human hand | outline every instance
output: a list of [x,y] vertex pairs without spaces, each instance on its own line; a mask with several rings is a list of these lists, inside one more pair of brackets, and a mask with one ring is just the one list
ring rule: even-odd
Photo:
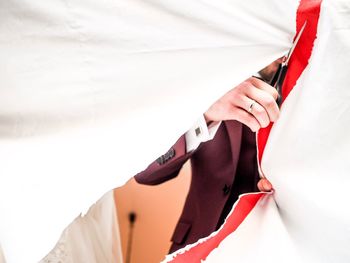
[[253,77],[251,77],[228,92],[211,106],[204,115],[207,122],[229,120],[236,120],[246,125],[254,132],[258,131],[261,128],[267,127],[269,123],[277,120],[279,116],[279,109],[276,100],[278,96],[278,92],[273,87],[261,80]]
[[258,183],[257,185],[259,190],[261,191],[268,192],[272,190],[273,188],[271,183],[265,178],[261,178]]

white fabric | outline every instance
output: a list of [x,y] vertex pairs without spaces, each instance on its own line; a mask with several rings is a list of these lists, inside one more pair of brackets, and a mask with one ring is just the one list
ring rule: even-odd
[[264,262],[290,262],[311,263],[350,262],[350,212],[349,207],[350,193],[348,189],[350,182],[350,159],[349,155],[350,141],[350,113],[349,100],[350,96],[349,79],[350,53],[350,2],[343,0],[335,1],[323,0],[321,8],[317,37],[309,64],[299,79],[296,85],[282,106],[280,117],[273,127],[263,155],[262,164],[263,173],[272,183],[275,190],[274,197],[269,196],[260,201],[237,230],[222,242],[207,258],[205,262],[243,262],[247,263]]
[[5,260],[3,252],[1,246],[0,249],[0,262],[3,263],[5,262]]
[[113,0],[64,0],[41,1],[37,0],[2,0],[0,4],[0,161],[0,241],[7,262],[35,262],[44,257],[54,246],[62,231],[80,212],[84,211],[106,191],[121,184],[161,154],[217,99],[232,87],[285,53],[291,44],[295,28],[295,12],[298,1],[223,0],[215,2],[207,0],[197,1],[173,0]]
[[186,144],[186,152],[190,152],[198,148],[199,145],[203,142],[205,142],[213,139],[221,123],[222,122],[215,122],[208,126],[205,119],[203,115],[201,115],[201,116],[190,129],[186,132],[185,136]]
[[237,262],[247,263],[260,262],[267,262],[278,263],[276,262],[290,263],[301,262],[295,250],[294,245],[291,239],[284,221],[280,214],[272,195],[267,195],[257,202],[256,206],[239,227],[234,234],[228,236],[220,245],[219,249],[214,250],[208,257],[205,262],[218,262],[222,263]]
[[108,263],[123,263],[123,260],[121,250],[121,244],[118,223],[118,219],[116,215],[113,191],[111,191],[106,194],[95,204],[94,204],[84,216],[78,216],[64,231],[55,247],[40,263],[72,263],[76,262],[93,263],[101,262]]
[[262,165],[263,172],[267,175],[276,189],[275,198],[279,208],[280,215],[286,225],[298,254],[302,256],[302,262],[350,262],[350,212],[349,208],[350,193],[348,189],[350,182],[350,157],[349,153],[350,143],[350,113],[349,100],[350,96],[349,81],[350,51],[350,2],[342,0],[335,1],[323,0],[318,28],[318,34],[308,68],[304,72],[290,95],[285,102],[280,119],[272,131],[263,156]]

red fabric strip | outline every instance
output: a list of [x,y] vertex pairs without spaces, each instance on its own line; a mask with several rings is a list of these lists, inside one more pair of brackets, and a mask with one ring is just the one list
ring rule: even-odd
[[177,263],[200,262],[206,258],[212,250],[219,246],[222,240],[226,238],[230,234],[236,230],[237,228],[255,206],[256,204],[265,193],[258,193],[256,194],[252,194],[241,196],[236,205],[230,216],[229,215],[221,230],[219,230],[215,236],[209,237],[206,241],[195,246],[190,249],[182,254],[178,254],[171,262]]
[[[296,24],[296,34],[297,36],[306,20],[307,24],[290,58],[288,69],[282,88],[282,92],[283,102],[285,100],[295,85],[300,76],[308,64],[309,59],[310,59],[315,40],[317,36],[317,28],[320,11],[321,0],[301,0],[297,11]],[[268,127],[259,130],[257,137],[258,143],[258,159],[260,164],[263,154],[273,123],[271,123]]]

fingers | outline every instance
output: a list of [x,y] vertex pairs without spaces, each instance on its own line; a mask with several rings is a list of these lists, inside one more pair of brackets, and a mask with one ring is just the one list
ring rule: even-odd
[[257,102],[253,100],[246,96],[241,95],[239,100],[237,100],[237,104],[240,108],[245,109],[259,122],[260,126],[260,127],[264,128],[268,126],[270,122],[270,118],[267,112],[264,107],[263,107]]
[[265,91],[271,95],[274,99],[276,101],[279,95],[276,89],[270,85],[263,81],[257,78],[252,77],[247,80],[251,83],[251,84],[257,88],[258,88]]
[[257,185],[259,190],[264,192],[268,192],[272,190],[273,190],[272,184],[265,178],[261,178]]
[[[245,90],[245,94],[251,99],[255,101],[261,106],[263,107],[269,118],[269,121],[273,122],[277,120],[279,116],[279,110],[275,97],[277,98],[278,94],[278,93],[268,91],[267,90],[271,88],[275,89],[267,84],[270,88],[265,87],[266,86],[262,85],[258,86],[260,87],[264,86],[264,88],[264,89],[254,86],[251,82],[247,82]],[[259,106],[255,107],[255,113],[261,117],[264,114]]]
[[254,132],[258,131],[261,127],[264,128],[268,126],[270,122],[276,121],[279,116],[279,109],[275,99],[277,99],[278,95],[277,91],[269,85],[255,78],[250,78],[232,89],[217,101],[206,111],[204,115],[207,121],[236,120],[246,125]]
[[236,120],[246,125],[247,126],[254,132],[258,131],[260,128],[260,124],[256,118],[251,114],[244,110],[239,108],[233,108],[232,111],[232,115],[234,115]]

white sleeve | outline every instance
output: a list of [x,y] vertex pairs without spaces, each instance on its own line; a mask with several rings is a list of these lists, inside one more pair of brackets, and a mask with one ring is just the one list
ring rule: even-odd
[[195,150],[200,144],[200,143],[208,141],[214,138],[215,135],[221,123],[222,122],[215,122],[211,123],[208,127],[206,122],[204,116],[201,116],[192,127],[192,128],[187,131],[185,135],[186,145],[186,152],[189,152]]

